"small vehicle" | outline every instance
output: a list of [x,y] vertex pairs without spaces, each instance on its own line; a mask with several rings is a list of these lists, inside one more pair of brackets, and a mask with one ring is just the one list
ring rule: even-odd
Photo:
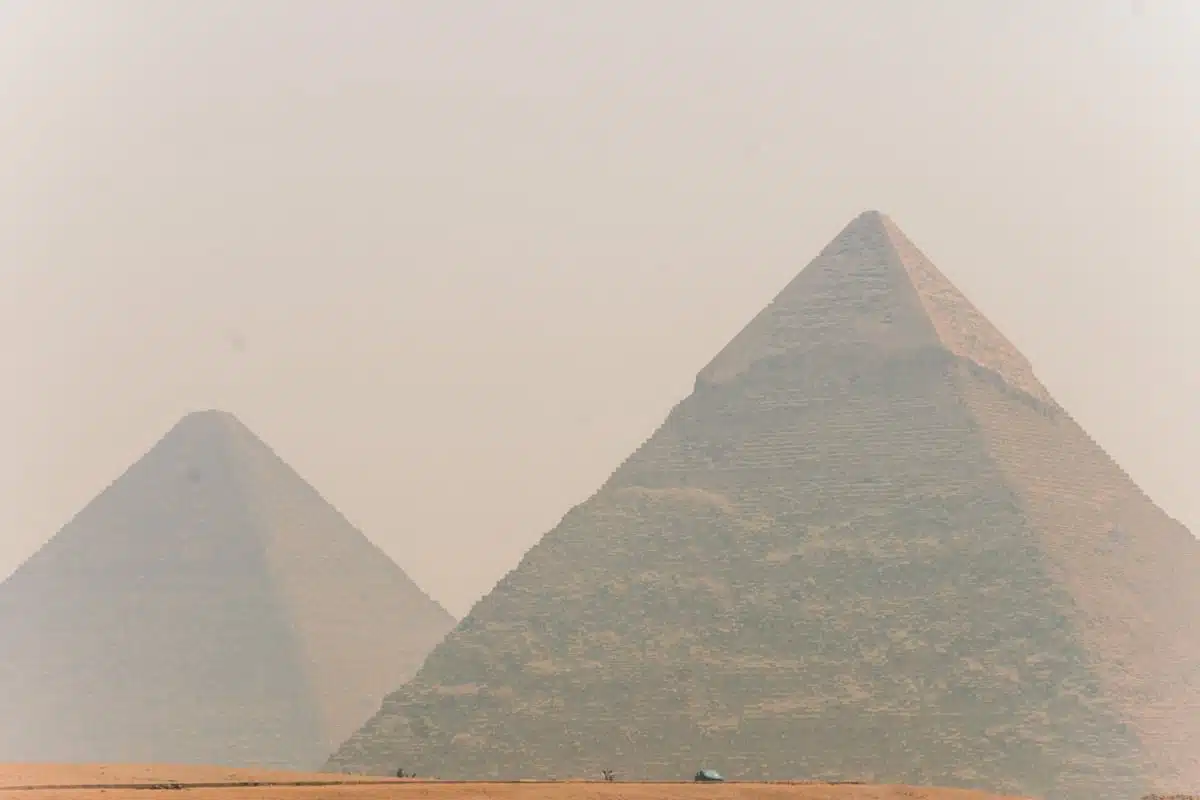
[[701,769],[695,774],[694,779],[695,782],[724,782],[725,778],[718,773],[717,771],[709,769]]

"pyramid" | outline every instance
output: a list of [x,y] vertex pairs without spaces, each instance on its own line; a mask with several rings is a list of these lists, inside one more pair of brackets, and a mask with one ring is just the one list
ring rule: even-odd
[[433,651],[416,677],[386,698],[379,712],[332,756],[328,767],[380,774],[400,766],[444,778],[593,777],[609,767],[624,779],[685,779],[703,765],[735,778],[849,780],[972,787],[1052,798],[1134,798],[1152,789],[1200,788],[1200,639],[1190,627],[1200,616],[1200,542],[1155,506],[1049,395],[1028,363],[883,214],[868,211],[851,222],[698,376],[693,392],[589,500],[571,510]]
[[231,414],[208,411],[186,415],[155,447],[93,501],[0,587],[0,761],[201,763],[237,767],[314,768],[377,709],[385,693],[413,673],[455,621]]

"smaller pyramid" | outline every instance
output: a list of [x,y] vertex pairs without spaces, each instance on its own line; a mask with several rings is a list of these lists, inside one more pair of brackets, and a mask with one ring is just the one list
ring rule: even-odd
[[455,620],[235,417],[219,410],[191,413],[0,586],[0,761],[201,763],[237,767],[312,768],[368,718],[399,676],[411,676]]

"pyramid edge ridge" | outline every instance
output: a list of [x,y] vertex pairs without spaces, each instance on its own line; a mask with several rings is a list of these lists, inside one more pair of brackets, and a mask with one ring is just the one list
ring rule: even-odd
[[[412,577],[406,569],[365,533],[364,529],[349,518],[347,514],[312,482],[287,461],[273,446],[229,412],[215,411],[211,412],[191,412],[195,414],[220,413],[225,420],[236,424],[236,429],[227,432],[224,447],[234,444],[228,440],[230,434],[236,436],[236,446],[247,447],[270,459],[276,468],[281,469],[306,490],[340,522],[346,530],[360,537],[363,543],[377,556],[392,566],[407,583],[413,588],[432,606],[431,611],[442,615],[449,621],[451,630],[459,620],[436,598]],[[237,469],[238,456],[231,456],[232,468]],[[256,517],[259,510],[251,508]],[[244,482],[247,478],[241,477],[239,483]],[[240,458],[253,458],[253,454]],[[247,500],[248,505],[255,505]]]
[[942,347],[954,354],[970,361],[1001,377],[1008,384],[1051,406],[1062,408],[1038,377],[1032,363],[1021,350],[929,257],[890,216],[875,211],[888,245],[908,279]]

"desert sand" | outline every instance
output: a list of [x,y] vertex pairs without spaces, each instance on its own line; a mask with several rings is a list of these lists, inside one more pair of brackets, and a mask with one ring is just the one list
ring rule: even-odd
[[[684,783],[523,782],[505,783],[404,780],[333,774],[246,770],[184,765],[96,765],[0,764],[0,798],[11,800],[151,800],[182,797],[191,800],[700,800],[920,800],[998,800],[1003,796],[967,790],[857,784],[751,783],[702,784]],[[149,788],[169,784],[180,788]]]

